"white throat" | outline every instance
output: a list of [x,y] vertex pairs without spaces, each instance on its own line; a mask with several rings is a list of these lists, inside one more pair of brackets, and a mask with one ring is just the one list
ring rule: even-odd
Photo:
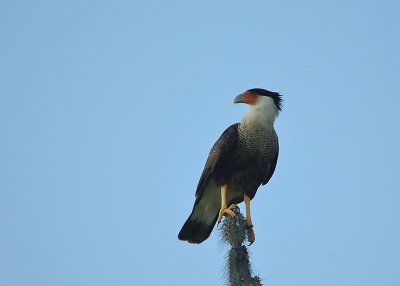
[[260,96],[256,104],[250,106],[249,110],[242,119],[241,124],[247,125],[248,124],[258,124],[267,127],[272,127],[276,118],[278,115],[279,111],[276,106],[273,99],[267,96]]

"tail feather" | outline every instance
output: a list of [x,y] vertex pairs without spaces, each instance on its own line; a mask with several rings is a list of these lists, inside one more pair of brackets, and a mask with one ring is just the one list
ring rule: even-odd
[[206,208],[199,206],[197,206],[186,221],[178,235],[178,239],[192,243],[198,244],[202,242],[207,239],[210,235],[218,218],[218,214],[219,208],[214,209]]

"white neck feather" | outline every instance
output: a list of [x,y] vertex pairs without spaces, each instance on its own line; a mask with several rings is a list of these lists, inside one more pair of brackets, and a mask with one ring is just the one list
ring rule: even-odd
[[279,111],[276,106],[273,99],[267,96],[260,96],[256,104],[250,106],[249,110],[242,119],[241,124],[251,124],[258,123],[262,125],[272,127],[276,118],[278,115]]

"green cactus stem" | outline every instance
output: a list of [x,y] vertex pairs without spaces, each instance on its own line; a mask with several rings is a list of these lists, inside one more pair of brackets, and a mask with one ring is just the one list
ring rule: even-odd
[[243,244],[247,241],[247,224],[245,219],[238,208],[232,209],[237,216],[232,217],[228,214],[224,215],[221,228],[220,234],[222,242],[231,246],[227,256],[228,259],[225,271],[227,280],[227,285],[234,286],[258,286],[262,285],[258,276],[252,277],[252,273],[250,263],[247,247]]

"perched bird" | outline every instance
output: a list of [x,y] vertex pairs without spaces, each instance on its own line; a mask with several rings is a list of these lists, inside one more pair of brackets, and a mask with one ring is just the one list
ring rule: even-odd
[[245,103],[249,105],[250,109],[239,123],[234,124],[227,128],[213,146],[210,152],[196,190],[195,201],[192,212],[180,231],[178,238],[189,243],[200,243],[207,239],[211,233],[216,222],[220,222],[225,213],[236,216],[232,210],[238,203],[245,202],[248,231],[248,239],[251,245],[255,240],[250,211],[250,202],[254,197],[260,185],[266,185],[274,173],[279,151],[278,138],[274,128],[274,122],[282,107],[281,94],[258,88],[253,88],[235,97],[234,103]]

